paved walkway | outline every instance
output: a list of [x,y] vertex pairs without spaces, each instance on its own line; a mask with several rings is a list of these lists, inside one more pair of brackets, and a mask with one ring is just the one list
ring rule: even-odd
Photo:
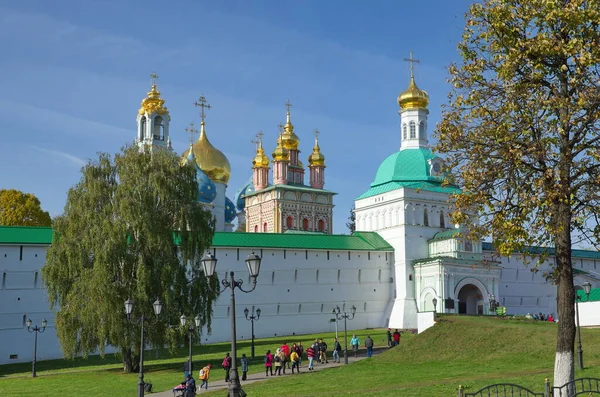
[[[220,368],[214,368],[211,371],[211,377],[208,390],[202,389],[197,395],[216,390],[224,390],[228,388],[229,384],[224,381],[224,371]],[[278,377],[284,377],[299,376],[297,373],[292,376],[291,369],[287,369],[285,375],[277,376],[265,376],[264,370],[248,374],[246,381],[241,381],[242,388],[247,384],[272,379]],[[315,371],[342,366],[344,365],[344,360],[342,356],[341,363],[334,363],[331,359],[328,364],[320,364],[315,361],[313,365]],[[355,359],[350,351],[349,364],[359,361],[366,358],[366,350],[361,350]],[[313,372],[307,369],[308,359],[303,359],[301,367],[300,376],[305,376]],[[149,394],[149,396],[156,397],[173,397],[172,390]],[[387,350],[387,348],[374,348],[374,355],[378,354],[383,351]],[[195,378],[197,374],[193,374],[198,386],[202,383]],[[175,380],[174,386],[178,383]],[[241,370],[239,374],[241,380]]]

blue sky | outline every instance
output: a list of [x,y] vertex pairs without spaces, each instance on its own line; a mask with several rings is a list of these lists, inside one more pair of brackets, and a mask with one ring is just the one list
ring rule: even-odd
[[22,0],[0,4],[0,39],[3,55],[0,60],[0,117],[3,121],[0,148],[0,188],[12,188],[35,194],[53,217],[62,213],[68,189],[80,180],[80,167],[100,152],[114,153],[135,138],[137,109],[149,88],[151,71],[157,71],[159,89],[170,111],[173,148],[180,154],[187,148],[189,139],[184,129],[193,120],[198,126],[199,116],[193,102],[203,93],[213,107],[206,118],[208,139],[230,159],[232,173],[227,192],[229,197],[250,177],[254,147],[250,140],[262,129],[265,149],[270,154],[275,144],[278,124],[285,121],[285,100],[293,102],[292,115],[304,164],[313,147],[313,129],[320,129],[320,144],[327,163],[325,188],[335,192],[334,233],[348,233],[345,224],[355,197],[367,190],[381,161],[400,147],[397,95],[407,87],[410,67],[403,60],[412,51],[420,63],[415,70],[417,85],[430,93],[430,127],[437,122],[448,91],[446,66],[459,58],[456,50],[469,1],[299,0],[192,0],[154,1],[84,0],[38,1]]

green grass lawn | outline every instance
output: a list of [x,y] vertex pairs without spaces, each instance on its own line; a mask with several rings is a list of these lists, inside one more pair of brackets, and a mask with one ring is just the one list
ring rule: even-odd
[[[455,396],[459,384],[471,392],[491,383],[517,383],[539,392],[543,391],[544,378],[552,378],[557,325],[552,323],[506,319],[494,317],[445,316],[438,318],[438,324],[420,335],[403,334],[401,346],[386,351],[372,358],[349,365],[295,377],[276,378],[268,381],[245,385],[244,390],[251,396],[308,396],[317,394],[379,396]],[[84,391],[87,396],[111,397],[135,396],[137,374],[123,374],[121,364],[116,357],[109,355],[104,359],[93,357],[86,360],[57,360],[38,363],[38,378],[30,378],[30,364],[15,364],[0,366],[0,396],[66,396],[77,395]],[[174,356],[162,351],[157,359],[154,351],[146,353],[146,379],[152,381],[155,391],[168,390],[181,380],[183,363],[186,359],[187,349],[180,349]],[[600,329],[584,329],[582,335],[585,369],[576,373],[577,377],[600,377]],[[262,356],[267,349],[273,350],[284,342],[302,341],[306,347],[316,336],[322,336],[331,341],[333,333],[318,335],[269,338],[257,341],[257,358],[250,368],[251,373],[263,370]],[[229,344],[223,343],[194,348],[195,374],[201,365],[210,362],[219,369],[223,354],[231,349]],[[372,334],[377,345],[385,345],[385,330],[357,331],[363,341],[366,334]],[[238,353],[250,354],[250,341],[239,341]],[[224,395],[222,390],[203,394],[209,396]],[[215,376],[221,375],[217,369]]]

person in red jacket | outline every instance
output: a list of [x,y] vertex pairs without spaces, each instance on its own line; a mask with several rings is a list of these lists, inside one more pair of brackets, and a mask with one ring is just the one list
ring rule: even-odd
[[309,370],[313,370],[313,362],[315,354],[315,351],[311,344],[306,350],[307,357],[309,362],[308,367]]
[[282,362],[283,371],[284,375],[286,372],[286,365],[289,370],[290,368],[290,347],[286,344],[288,343],[284,343],[280,348],[283,353],[284,353],[285,357],[285,359],[283,363]]

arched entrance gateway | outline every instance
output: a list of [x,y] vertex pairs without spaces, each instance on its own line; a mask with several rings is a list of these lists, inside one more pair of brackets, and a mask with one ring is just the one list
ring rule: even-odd
[[457,295],[458,301],[458,314],[465,314],[480,315],[484,314],[484,303],[483,294],[481,290],[476,285],[472,284],[465,284],[459,291]]

